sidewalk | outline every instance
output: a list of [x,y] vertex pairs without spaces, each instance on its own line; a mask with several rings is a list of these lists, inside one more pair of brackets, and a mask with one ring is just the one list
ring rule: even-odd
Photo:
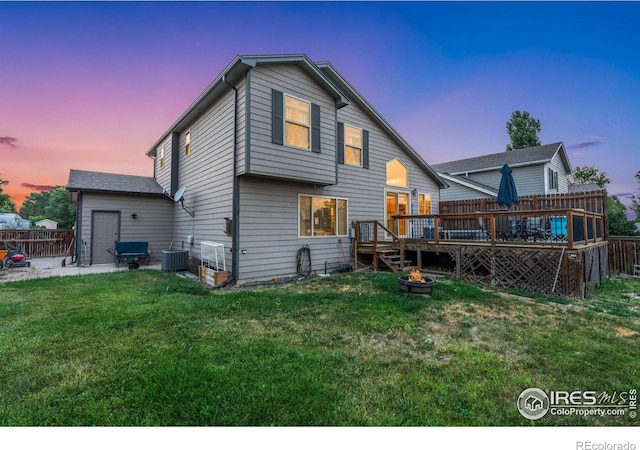
[[[107,264],[102,264],[84,267],[70,264],[70,258],[66,259],[67,263],[66,268],[62,266],[63,257],[57,257],[55,258],[36,258],[30,259],[31,267],[26,267],[6,268],[0,269],[0,283],[27,279],[51,277],[56,276],[66,276],[81,275],[97,273],[103,273],[119,271],[129,271],[128,265],[122,263],[118,269],[113,263]],[[139,269],[152,269],[161,270],[160,263],[148,265],[142,264]]]

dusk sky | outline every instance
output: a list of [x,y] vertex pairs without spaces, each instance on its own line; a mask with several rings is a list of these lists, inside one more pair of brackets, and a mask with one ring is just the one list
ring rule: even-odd
[[588,165],[607,172],[612,181],[608,190],[628,204],[628,196],[640,193],[635,174],[640,168],[640,3],[550,2],[517,3],[453,2],[329,2],[207,2],[71,3],[0,2],[0,178],[11,182],[4,189],[18,205],[28,193],[56,185],[66,185],[70,168],[151,176],[153,164],[145,152],[237,54],[306,53],[313,61],[330,61],[430,164],[503,151],[509,139],[504,125],[514,110],[526,110],[542,122],[541,143],[564,142],[572,167]]

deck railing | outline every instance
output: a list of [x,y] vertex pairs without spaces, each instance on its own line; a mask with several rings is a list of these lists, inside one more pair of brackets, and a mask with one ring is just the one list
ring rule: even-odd
[[379,244],[392,242],[396,244],[399,240],[397,235],[379,222],[374,220],[369,221],[359,221],[352,223],[355,230],[355,239],[356,243],[361,244],[377,247]]
[[483,245],[547,245],[562,246],[573,249],[579,246],[604,241],[605,224],[603,214],[588,212],[576,209],[556,209],[558,210],[518,211],[496,211],[484,213],[425,215],[393,215],[389,232],[398,239],[419,240],[429,243],[475,243]]

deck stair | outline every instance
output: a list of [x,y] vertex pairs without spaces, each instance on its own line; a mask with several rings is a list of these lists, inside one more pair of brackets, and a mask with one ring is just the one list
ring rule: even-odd
[[393,272],[398,273],[402,273],[407,272],[416,267],[411,266],[412,261],[405,259],[403,267],[402,264],[400,250],[396,248],[379,249],[376,253],[377,258],[390,268]]

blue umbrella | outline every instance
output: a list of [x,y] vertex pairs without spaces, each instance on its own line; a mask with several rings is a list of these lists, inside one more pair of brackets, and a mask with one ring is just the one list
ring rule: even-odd
[[502,175],[497,197],[497,201],[499,205],[506,205],[510,207],[514,204],[518,204],[519,200],[515,183],[512,174],[512,170],[506,163],[500,171]]

